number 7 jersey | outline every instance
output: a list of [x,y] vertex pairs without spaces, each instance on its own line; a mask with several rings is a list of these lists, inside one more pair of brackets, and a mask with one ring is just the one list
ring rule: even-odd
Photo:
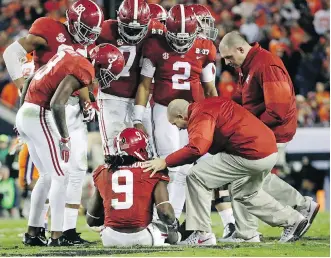
[[158,36],[147,40],[144,44],[143,51],[143,62],[141,74],[150,78],[154,77],[155,82],[154,85],[153,98],[156,103],[166,106],[174,99],[184,99],[190,102],[195,102],[204,99],[204,91],[201,86],[201,82],[210,82],[215,80],[216,66],[215,68],[216,54],[216,49],[211,40],[197,38],[189,51],[183,54],[179,54],[171,49],[164,36]]
[[150,177],[150,173],[143,173],[142,162],[137,162],[131,166],[120,167],[115,171],[109,171],[106,165],[99,166],[93,173],[93,181],[103,200],[104,212],[105,218],[104,225],[106,226],[118,228],[133,228],[146,227],[151,223],[153,214],[154,194],[154,188],[159,181],[169,181],[169,177],[167,175],[160,173],[155,174],[151,179]]
[[118,24],[116,20],[106,20],[103,24],[101,34],[97,41],[98,44],[103,43],[110,43],[116,46],[123,54],[126,62],[123,70],[120,75],[120,78],[111,82],[111,86],[108,88],[101,91],[103,92],[112,95],[125,98],[134,98],[136,93],[139,82],[140,76],[141,64],[142,48],[145,41],[150,37],[154,35],[163,35],[165,29],[163,24],[156,20],[151,20],[149,25],[148,32],[146,36],[142,41],[135,45],[129,44],[124,41],[118,32]]

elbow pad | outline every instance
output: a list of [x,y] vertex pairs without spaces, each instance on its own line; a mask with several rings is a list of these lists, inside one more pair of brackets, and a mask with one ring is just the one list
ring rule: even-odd
[[15,41],[15,42],[8,46],[4,52],[3,54],[3,58],[7,68],[9,74],[12,80],[15,80],[20,78],[23,77],[22,65],[26,60],[26,56],[27,52],[26,51],[18,41]]

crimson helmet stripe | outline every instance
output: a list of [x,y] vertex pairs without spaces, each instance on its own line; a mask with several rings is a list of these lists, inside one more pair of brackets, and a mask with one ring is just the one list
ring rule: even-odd
[[185,33],[185,12],[184,5],[182,4],[180,4],[181,18],[181,33]]
[[97,27],[100,27],[101,26],[102,16],[102,12],[99,6],[94,2],[90,0],[90,2],[94,4],[96,7],[98,11],[99,17],[99,19]]
[[138,18],[138,0],[134,0],[134,8],[133,19],[136,21]]

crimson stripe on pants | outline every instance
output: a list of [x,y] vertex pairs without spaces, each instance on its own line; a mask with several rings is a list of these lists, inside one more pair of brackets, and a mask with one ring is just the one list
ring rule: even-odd
[[110,155],[110,153],[108,145],[108,139],[105,127],[104,120],[103,112],[104,112],[103,100],[101,98],[100,100],[101,108],[102,110],[100,119],[101,123],[101,128],[104,138],[105,145],[104,148],[106,155]]
[[49,138],[46,132],[43,122],[43,109],[44,108],[40,107],[40,123],[45,136],[48,144],[49,150],[50,152],[53,165],[53,166],[55,170],[58,175],[59,177],[60,175],[60,173],[58,171],[54,161],[53,152],[49,139]]
[[58,158],[57,154],[56,149],[53,138],[48,127],[46,122],[46,118],[45,116],[46,112],[44,108],[42,108],[43,110],[43,114],[42,118],[43,117],[46,129],[46,130],[48,133],[51,140],[51,143],[53,148],[55,160],[57,167],[61,174],[64,176],[64,174],[59,164]]

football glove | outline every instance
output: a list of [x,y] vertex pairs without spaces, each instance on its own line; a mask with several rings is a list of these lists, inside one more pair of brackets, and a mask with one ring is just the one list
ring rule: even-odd
[[70,143],[70,137],[66,137],[68,138],[61,138],[60,143],[60,149],[62,161],[63,159],[65,163],[67,163],[69,159],[70,153],[71,144]]

